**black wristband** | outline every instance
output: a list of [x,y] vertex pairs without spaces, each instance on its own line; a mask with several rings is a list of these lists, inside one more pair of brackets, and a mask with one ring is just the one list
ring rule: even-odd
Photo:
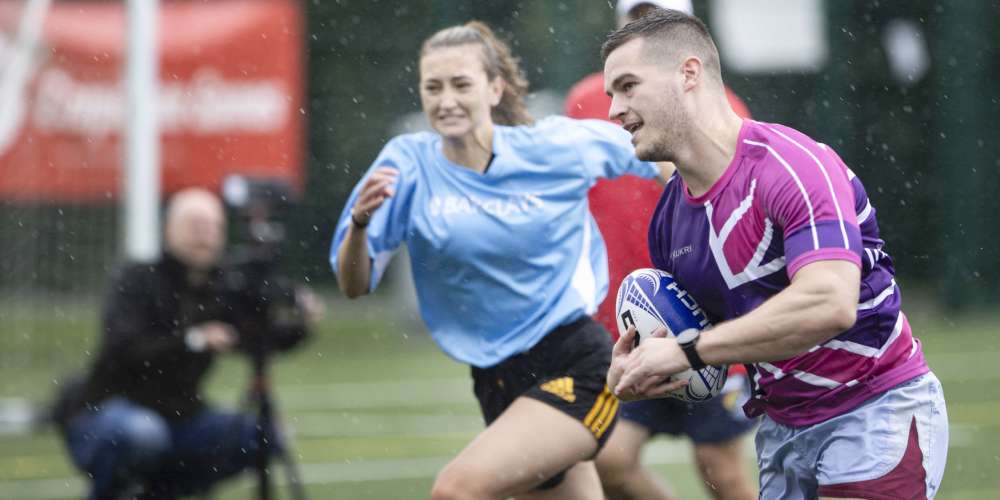
[[700,331],[691,327],[677,335],[677,341],[693,370],[699,370],[708,366],[701,358],[696,349],[696,346],[700,337]]
[[696,349],[696,343],[691,343],[682,345],[680,345],[689,362],[692,370],[699,370],[707,366],[705,362],[701,358]]
[[352,212],[350,215],[352,224],[358,229],[363,229],[367,227],[369,223],[368,222],[364,223],[359,222],[352,210]]

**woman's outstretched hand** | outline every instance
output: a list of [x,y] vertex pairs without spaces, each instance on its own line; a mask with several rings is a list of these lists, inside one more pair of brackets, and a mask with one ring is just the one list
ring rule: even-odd
[[351,215],[355,224],[364,227],[370,222],[373,213],[383,204],[385,200],[395,193],[393,185],[398,177],[398,171],[391,167],[378,167],[365,182],[351,211]]

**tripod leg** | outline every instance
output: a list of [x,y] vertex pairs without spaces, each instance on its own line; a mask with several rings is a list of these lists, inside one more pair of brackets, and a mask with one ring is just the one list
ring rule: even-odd
[[289,483],[289,487],[291,491],[291,496],[293,500],[306,500],[306,492],[300,476],[297,464],[294,460],[287,447],[279,450],[278,458],[280,458],[284,466],[286,478]]
[[259,412],[256,431],[257,445],[256,470],[258,481],[258,500],[270,500],[272,496],[272,488],[269,468],[269,464],[272,447],[271,440],[271,434],[276,432],[273,424],[270,403],[270,399],[264,386],[265,382],[258,380],[257,386],[257,400]]

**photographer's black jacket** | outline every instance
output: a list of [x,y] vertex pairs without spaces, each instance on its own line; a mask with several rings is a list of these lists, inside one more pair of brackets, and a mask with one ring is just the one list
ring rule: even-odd
[[[204,407],[201,391],[202,382],[213,362],[214,354],[208,351],[196,352],[188,347],[184,337],[188,329],[203,322],[216,320],[234,325],[240,333],[240,342],[246,347],[247,305],[240,303],[246,295],[245,290],[231,290],[230,283],[246,281],[230,279],[230,272],[216,269],[202,286],[190,286],[186,277],[187,271],[183,264],[166,253],[158,263],[126,265],[115,277],[104,304],[102,320],[103,326],[99,351],[84,380],[65,386],[53,414],[57,422],[64,423],[84,408],[99,408],[101,402],[111,397],[120,396],[150,408],[169,420],[184,419]],[[305,325],[300,321],[269,329],[268,333],[285,340],[278,342],[279,347],[289,347],[305,336]]]

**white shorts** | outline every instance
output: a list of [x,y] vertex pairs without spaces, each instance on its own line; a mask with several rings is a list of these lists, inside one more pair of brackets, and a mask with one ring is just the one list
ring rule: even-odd
[[764,417],[756,438],[760,483],[760,499],[813,499],[823,496],[887,499],[933,498],[939,488],[945,467],[948,445],[948,419],[941,385],[934,373],[927,373],[901,384],[870,400],[854,410],[824,422],[801,428],[786,426]]

